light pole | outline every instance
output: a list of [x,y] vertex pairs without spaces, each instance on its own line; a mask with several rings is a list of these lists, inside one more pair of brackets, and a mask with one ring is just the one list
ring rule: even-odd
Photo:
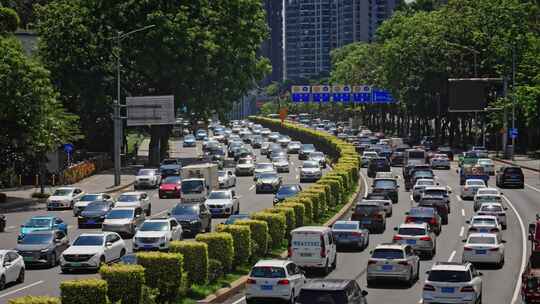
[[[515,110],[516,82],[515,80],[516,76],[516,56],[515,47],[516,46],[512,45],[512,131],[515,132]],[[516,137],[513,133],[511,137],[512,142],[511,157],[512,160],[514,160],[515,142],[515,137]]]
[[147,30],[151,28],[155,27],[155,25],[150,25],[125,33],[118,31],[117,34],[113,39],[116,39],[117,49],[116,59],[117,93],[117,97],[114,103],[114,118],[113,116],[114,124],[114,185],[116,186],[120,185],[121,181],[121,159],[122,129],[122,118],[120,115],[120,109],[122,106],[120,102],[121,80],[120,76],[121,70],[120,58],[121,48],[121,43],[124,39],[133,34],[139,32]]

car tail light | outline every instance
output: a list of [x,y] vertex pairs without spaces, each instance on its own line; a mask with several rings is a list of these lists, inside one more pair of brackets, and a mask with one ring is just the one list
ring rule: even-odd
[[280,280],[276,283],[279,285],[289,285],[290,283],[290,281],[286,279],[282,279],[284,280]]
[[401,261],[397,263],[400,265],[405,265],[405,266],[409,265],[408,262],[404,261]]
[[409,223],[413,221],[414,220],[410,217],[408,215],[405,219],[405,223]]
[[499,232],[499,229],[497,228],[493,228],[489,231],[492,232],[496,232],[494,233]]
[[324,237],[323,235],[320,236],[321,248],[320,255],[322,258],[326,257],[326,250],[325,246]]
[[464,251],[472,251],[473,249],[469,247],[464,247]]
[[436,222],[436,218],[431,218],[429,223],[432,225],[436,225],[437,221]]
[[490,248],[489,251],[494,252],[498,251],[500,249],[496,248]]
[[468,191],[470,189],[468,187],[464,187],[464,191]]
[[287,252],[288,250],[287,256],[290,257],[292,256],[292,248],[290,247],[288,247],[288,248]]
[[423,241],[431,241],[431,237],[427,236],[423,236],[425,237],[421,237],[420,240]]
[[363,234],[359,232],[352,232],[351,235],[354,236],[361,236],[359,237],[363,236]]
[[256,280],[249,278],[248,278],[246,282],[246,284],[250,285],[251,284],[256,284]]
[[460,291],[463,292],[475,292],[474,288],[471,286],[465,286],[463,287],[462,287]]
[[393,237],[393,241],[396,241],[404,239],[400,236],[396,235]]
[[435,289],[432,285],[426,284],[425,284],[423,288],[424,291],[435,291]]
[[469,231],[477,231],[477,228],[470,228]]
[[376,261],[372,260],[368,260],[368,265],[376,264]]

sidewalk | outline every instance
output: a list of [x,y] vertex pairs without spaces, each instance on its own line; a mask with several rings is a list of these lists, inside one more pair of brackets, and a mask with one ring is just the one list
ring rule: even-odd
[[515,155],[514,160],[510,160],[499,158],[492,156],[492,159],[503,163],[515,165],[519,166],[523,168],[538,172],[540,172],[540,159],[532,159],[525,155]]

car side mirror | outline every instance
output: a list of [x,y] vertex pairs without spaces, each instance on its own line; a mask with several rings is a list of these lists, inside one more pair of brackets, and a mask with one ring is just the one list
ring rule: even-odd
[[368,295],[368,292],[365,290],[362,290],[361,294],[364,298],[365,297]]
[[462,243],[466,243],[467,241],[468,240],[464,239],[463,238]]
[[507,243],[507,241],[505,240],[501,240],[501,243]]
[[469,224],[471,223],[470,220],[466,220],[466,223]]
[[394,227],[393,229],[394,231],[398,231],[398,227]]
[[430,270],[429,270],[424,273],[429,275],[430,274]]
[[483,276],[483,273],[482,272],[478,272],[478,276]]
[[106,247],[111,247],[113,245],[112,242],[107,242],[106,245]]
[[507,209],[508,211],[508,207],[507,207],[502,208],[506,211]]
[[528,239],[531,241],[535,240],[534,239],[532,234],[529,234]]
[[405,215],[409,215],[409,214],[408,210],[406,213],[405,211]]
[[536,224],[534,223],[530,223],[529,226],[529,234],[534,234],[536,229]]
[[456,169],[456,173],[459,173],[458,169]]

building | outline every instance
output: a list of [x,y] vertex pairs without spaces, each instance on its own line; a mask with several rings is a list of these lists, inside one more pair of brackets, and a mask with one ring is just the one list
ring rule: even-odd
[[284,60],[283,47],[283,0],[265,0],[264,5],[266,12],[267,23],[270,31],[268,39],[261,45],[261,55],[270,59],[272,67],[272,73],[265,78],[262,82],[262,85],[267,85],[273,81],[280,82],[283,78],[283,64]]

